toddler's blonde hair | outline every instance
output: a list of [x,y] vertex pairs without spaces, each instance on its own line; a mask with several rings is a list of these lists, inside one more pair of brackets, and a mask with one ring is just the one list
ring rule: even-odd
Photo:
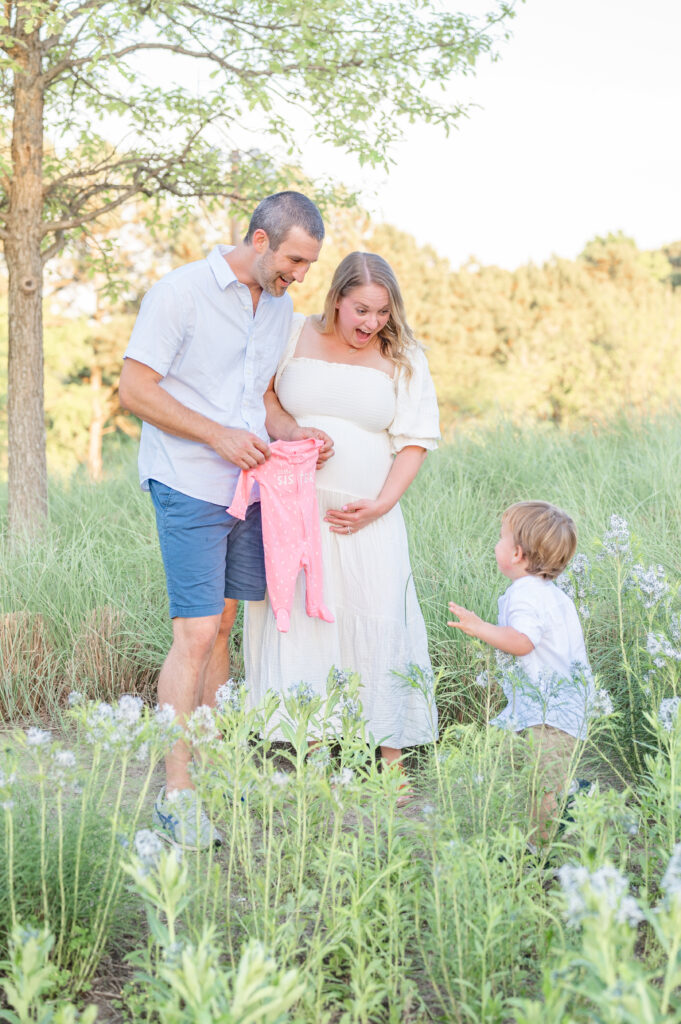
[[522,501],[509,506],[502,515],[502,522],[508,526],[513,538],[514,545],[520,546],[527,561],[527,570],[529,574],[552,580],[558,576],[573,557],[577,544],[577,534],[574,522],[566,512],[544,501]]

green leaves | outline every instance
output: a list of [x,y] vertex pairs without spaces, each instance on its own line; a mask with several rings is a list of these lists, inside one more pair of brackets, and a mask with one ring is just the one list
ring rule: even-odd
[[[230,193],[233,179],[225,159],[225,133],[253,127],[284,140],[294,154],[299,148],[291,130],[291,108],[301,108],[310,120],[317,137],[354,153],[361,163],[388,165],[390,145],[401,135],[401,125],[418,119],[450,125],[463,111],[433,99],[424,85],[445,84],[456,70],[464,71],[492,46],[492,35],[469,18],[443,11],[430,0],[382,0],[362,10],[348,0],[321,0],[313,5],[293,2],[210,0],[202,5],[159,0],[141,6],[138,2],[81,4],[71,0],[9,4],[0,21],[0,66],[8,73],[0,85],[0,111],[11,117],[13,85],[31,55],[38,58],[44,74],[45,131],[55,147],[46,174],[46,229],[89,219],[111,203],[125,201],[129,190],[148,194],[166,190],[175,194]],[[261,182],[245,183],[244,199],[252,201]],[[106,151],[101,136],[123,140]],[[217,158],[205,159],[212,146],[223,152]],[[504,14],[498,5],[489,16],[491,22]]]

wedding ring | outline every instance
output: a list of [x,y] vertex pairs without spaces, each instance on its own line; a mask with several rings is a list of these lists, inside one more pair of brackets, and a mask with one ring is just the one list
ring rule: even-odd
[[351,527],[348,524],[347,529],[347,533],[350,534],[352,533]]

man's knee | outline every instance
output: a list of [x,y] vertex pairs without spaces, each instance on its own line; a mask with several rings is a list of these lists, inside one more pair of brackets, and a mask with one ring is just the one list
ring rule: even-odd
[[173,618],[173,645],[177,647],[185,657],[198,664],[205,662],[209,658],[215,644],[221,620],[221,615],[194,618]]

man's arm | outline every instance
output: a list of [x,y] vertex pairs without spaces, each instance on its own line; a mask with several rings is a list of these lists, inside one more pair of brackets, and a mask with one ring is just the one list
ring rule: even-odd
[[470,611],[450,601],[449,606],[450,612],[457,616],[459,621],[448,621],[447,625],[460,630],[468,635],[476,637],[497,649],[515,656],[520,656],[528,654],[534,649],[534,645],[526,635],[511,627],[502,627],[486,622]]
[[131,358],[125,358],[119,382],[119,398],[122,406],[143,420],[169,434],[208,445],[222,458],[245,470],[263,462],[269,453],[268,445],[254,434],[242,429],[225,427],[195,411],[188,408],[178,401],[159,385],[163,377],[147,365]]
[[264,396],[264,401],[266,413],[266,428],[270,437],[274,439],[290,441],[301,440],[312,437],[323,440],[323,445],[318,454],[317,469],[333,455],[333,441],[324,431],[314,428],[300,427],[292,416],[283,409],[274,389],[274,379],[273,377]]

